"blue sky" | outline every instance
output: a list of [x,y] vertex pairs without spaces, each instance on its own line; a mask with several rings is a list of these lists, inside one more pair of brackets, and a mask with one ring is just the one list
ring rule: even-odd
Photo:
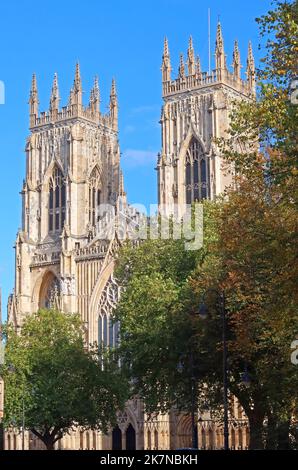
[[157,199],[155,157],[160,148],[160,133],[159,124],[161,101],[161,82],[160,69],[164,35],[168,36],[172,63],[176,72],[180,52],[186,52],[189,35],[193,36],[195,51],[200,55],[203,66],[207,71],[208,58],[207,11],[211,8],[211,33],[212,53],[214,49],[216,25],[219,16],[223,29],[225,46],[229,66],[232,61],[233,40],[238,38],[243,64],[245,64],[248,40],[252,40],[256,57],[259,40],[257,27],[254,18],[268,11],[270,0],[237,1],[233,0],[112,0],[108,1],[96,0],[42,0],[3,0],[1,4],[0,53],[0,79],[5,83],[5,104],[0,106],[0,151],[1,159],[0,186],[0,283],[3,295],[3,310],[5,314],[8,294],[13,289],[14,275],[14,253],[13,246],[17,230],[21,223],[21,199],[19,193],[25,173],[25,140],[28,133],[28,97],[32,73],[37,75],[41,111],[48,108],[49,96],[54,73],[58,73],[62,105],[66,104],[74,73],[75,62],[79,59],[86,100],[95,74],[99,75],[102,103],[102,110],[106,109],[112,77],[116,77],[120,110],[120,142],[126,190],[130,202],[148,204],[155,203]]

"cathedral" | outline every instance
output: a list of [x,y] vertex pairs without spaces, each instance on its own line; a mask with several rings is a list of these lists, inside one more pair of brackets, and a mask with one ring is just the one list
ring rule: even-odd
[[[120,162],[118,126],[118,106],[116,84],[112,81],[108,113],[104,114],[100,108],[100,92],[98,80],[94,80],[88,105],[83,104],[80,68],[77,63],[67,106],[60,107],[58,77],[54,76],[48,111],[40,113],[37,80],[33,75],[29,101],[30,115],[30,134],[26,142],[26,175],[22,190],[22,227],[18,232],[15,247],[15,289],[8,302],[8,320],[18,328],[27,316],[44,307],[53,307],[70,312],[79,312],[85,325],[86,343],[97,342],[107,345],[116,345],[119,325],[110,323],[110,317],[119,299],[120,289],[113,276],[115,255],[128,229],[120,230],[121,220],[138,221],[138,214],[127,202]],[[221,27],[218,23],[215,53],[215,71],[202,72],[199,58],[195,55],[192,39],[189,40],[186,63],[181,54],[177,79],[173,78],[168,43],[165,39],[162,61],[162,94],[163,102],[161,116],[162,144],[157,160],[158,190],[160,212],[169,215],[177,211],[180,216],[186,204],[205,199],[213,199],[232,183],[232,170],[226,171],[215,140],[226,135],[233,100],[254,98],[255,92],[255,75],[252,48],[249,44],[245,81],[241,77],[240,55],[237,42],[234,47],[232,72],[228,69]],[[142,403],[136,399],[128,402],[125,410],[118,415],[118,425],[107,435],[92,431],[73,430],[56,444],[58,449],[172,449],[191,447],[191,418],[174,412],[149,419],[144,412]],[[223,448],[223,429],[213,419],[211,412],[198,413],[197,428],[199,448],[208,449]],[[230,448],[247,448],[249,437],[248,422],[235,401],[235,409],[230,418]],[[18,430],[10,429],[5,434],[5,449],[21,449],[21,436]],[[30,432],[26,432],[25,449],[42,449],[42,445]]]

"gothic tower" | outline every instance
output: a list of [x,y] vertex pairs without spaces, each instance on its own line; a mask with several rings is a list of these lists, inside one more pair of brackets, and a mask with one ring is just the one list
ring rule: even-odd
[[[77,64],[67,106],[61,108],[57,73],[54,77],[48,111],[40,113],[36,75],[33,75],[29,101],[30,123],[30,133],[26,145],[26,175],[22,191],[23,210],[22,227],[17,234],[16,245],[15,289],[8,302],[8,319],[16,328],[21,327],[25,317],[43,308],[55,308],[67,312],[79,313],[85,326],[86,344],[97,342],[109,346],[116,346],[119,325],[111,323],[112,312],[119,298],[120,289],[113,277],[115,253],[127,233],[121,233],[122,227],[126,228],[123,219],[133,222],[137,217],[136,211],[127,204],[122,173],[120,169],[120,154],[118,138],[118,103],[115,79],[112,82],[108,114],[100,112],[100,93],[97,76],[94,81],[88,105],[83,105],[83,92],[79,65]],[[106,436],[101,433],[76,429],[60,441],[61,448],[112,448],[112,433]],[[136,446],[142,448],[142,431],[137,428],[142,424],[141,404],[135,400],[127,404],[126,411],[119,419],[119,428],[123,434],[124,449],[127,430],[135,436]],[[6,448],[10,448],[12,442],[17,441],[13,448],[20,448],[20,439],[7,431],[6,436]],[[35,448],[41,444],[27,433],[26,448]]]
[[[75,312],[79,311],[90,331],[89,295],[93,288],[101,268],[101,263],[106,247],[102,241],[100,246],[94,242],[103,214],[100,214],[100,204],[117,205],[121,181],[117,113],[118,107],[115,80],[112,84],[109,111],[107,115],[100,112],[100,96],[98,79],[95,78],[88,105],[83,106],[83,95],[79,64],[77,63],[74,80],[67,106],[60,108],[60,99],[57,73],[54,77],[48,111],[39,113],[39,102],[36,76],[33,75],[29,102],[30,110],[30,133],[26,145],[26,175],[22,191],[23,209],[22,228],[18,233],[16,243],[16,275],[14,296],[10,299],[9,318],[17,325],[21,325],[24,316],[35,311],[40,307],[56,306],[66,311]],[[82,276],[86,280],[82,284]]]
[[181,53],[177,79],[171,79],[171,66],[169,48],[167,39],[165,39],[162,63],[162,88],[163,104],[161,116],[162,142],[162,150],[158,157],[157,169],[158,173],[158,188],[160,211],[166,214],[181,213],[185,204],[189,204],[196,200],[211,199],[224,191],[225,187],[232,183],[232,174],[224,165],[215,139],[225,137],[229,123],[229,114],[234,100],[241,99],[248,99],[255,96],[255,73],[254,62],[251,45],[249,47],[247,66],[247,80],[241,79],[241,68],[240,55],[237,42],[235,42],[233,57],[233,71],[229,71],[225,54],[223,37],[220,22],[217,27],[215,55],[215,69],[209,74],[201,70],[200,59],[195,54],[191,37],[189,41],[186,64]]
[[[61,108],[58,78],[55,73],[47,112],[39,112],[37,77],[33,75],[29,101],[30,119],[30,133],[26,145],[26,176],[22,191],[23,209],[22,226],[17,235],[16,245],[15,288],[8,305],[8,319],[16,328],[22,326],[25,317],[44,307],[52,307],[68,312],[79,312],[84,323],[87,344],[95,342],[116,346],[118,325],[111,322],[111,316],[119,298],[120,290],[113,276],[115,253],[130,227],[120,224],[123,219],[138,225],[138,213],[127,204],[120,164],[120,155],[118,137],[118,106],[116,84],[112,81],[108,114],[103,114],[100,109],[99,79],[95,78],[88,105],[83,105],[83,90],[78,63],[67,106]],[[219,24],[216,45],[216,70],[209,75],[201,70],[199,59],[195,55],[191,38],[189,43],[186,68],[183,57],[180,57],[179,77],[171,80],[171,64],[167,40],[165,41],[162,67],[163,92],[162,127],[162,151],[158,161],[159,201],[168,213],[173,213],[175,204],[183,204],[206,198],[214,198],[230,181],[230,176],[224,174],[220,155],[213,139],[225,135],[228,123],[228,115],[233,99],[247,99],[254,94],[254,61],[250,45],[247,67],[247,81],[242,81],[239,49],[235,43],[232,74],[227,68],[221,29]],[[118,449],[123,448],[173,449],[190,446],[190,418],[172,413],[154,418],[144,415],[142,401],[135,399],[129,401],[124,412],[118,414],[118,426],[107,435],[91,431],[72,430],[59,444],[63,449]],[[6,432],[6,448],[20,448],[20,437],[13,432]],[[27,432],[25,448],[37,448],[39,444]],[[200,438],[202,443],[205,431],[211,434],[212,429],[202,428]],[[208,437],[211,449],[213,438]]]

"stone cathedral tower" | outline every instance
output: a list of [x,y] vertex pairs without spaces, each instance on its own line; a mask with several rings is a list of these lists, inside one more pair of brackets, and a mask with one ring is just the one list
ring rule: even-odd
[[[67,106],[61,108],[57,75],[54,76],[48,111],[39,113],[39,103],[36,76],[33,76],[29,101],[30,113],[30,133],[26,145],[26,175],[22,191],[23,210],[22,227],[17,234],[16,245],[15,288],[8,304],[8,320],[17,327],[21,327],[25,317],[44,307],[52,307],[68,312],[79,312],[85,325],[87,344],[95,342],[116,346],[118,326],[111,323],[110,318],[119,296],[119,288],[113,277],[115,251],[119,247],[121,218],[129,217],[130,221],[137,216],[135,211],[127,205],[120,165],[120,154],[118,138],[118,106],[115,81],[112,82],[108,114],[100,112],[100,94],[98,81],[95,77],[88,105],[84,106],[82,98],[82,85],[78,63]],[[112,448],[111,436],[102,436],[99,432],[82,433],[78,430],[64,438],[59,445],[63,448]],[[124,433],[129,427],[131,440],[136,439],[138,416],[140,405],[134,402],[122,417],[121,426]],[[8,432],[6,436],[6,448],[20,448],[20,435]],[[34,437],[27,435],[26,448],[34,448]]]
[[96,239],[98,224],[102,218],[99,212],[99,204],[109,204],[116,207],[120,193],[123,195],[122,179],[120,169],[120,154],[118,140],[118,108],[115,81],[112,82],[110,97],[109,112],[105,115],[100,112],[100,92],[97,78],[95,78],[88,106],[84,106],[82,100],[82,86],[79,66],[77,63],[73,86],[70,92],[68,105],[60,109],[59,104],[60,100],[57,75],[55,73],[50,99],[49,112],[38,112],[39,103],[36,76],[33,76],[29,102],[30,110],[30,133],[26,145],[26,176],[22,191],[23,209],[22,228],[18,233],[16,243],[16,274],[14,295],[10,300],[9,319],[19,326],[27,314],[34,312],[40,307],[56,306],[66,311],[74,312],[79,311],[86,323],[89,338],[94,337],[91,329],[89,313],[91,300],[90,295],[95,286],[108,246]]
[[[21,327],[25,317],[43,307],[53,307],[70,312],[79,312],[84,322],[87,343],[97,341],[107,345],[116,345],[118,325],[110,323],[110,317],[119,297],[119,288],[113,277],[115,253],[122,239],[129,235],[130,226],[137,225],[139,220],[138,213],[127,204],[120,164],[120,155],[118,137],[118,107],[115,81],[112,82],[108,114],[100,112],[100,96],[98,80],[94,81],[88,105],[83,104],[80,70],[77,64],[68,104],[61,108],[57,75],[54,76],[48,112],[40,112],[36,77],[33,76],[29,102],[30,112],[30,133],[26,145],[26,177],[22,188],[23,209],[22,226],[17,235],[16,245],[15,288],[8,304],[8,320],[17,327]],[[226,134],[233,99],[248,99],[255,95],[254,61],[250,45],[247,63],[247,80],[242,80],[240,57],[237,42],[234,47],[233,72],[228,71],[221,28],[218,24],[216,43],[216,69],[210,75],[202,71],[190,38],[187,57],[187,71],[181,55],[178,78],[172,81],[169,48],[165,40],[162,66],[163,102],[161,121],[162,133],[162,150],[157,164],[160,211],[168,215],[176,212],[175,206],[179,205],[178,214],[184,211],[183,206],[197,200],[216,197],[233,178],[224,172],[223,163],[214,139]],[[118,416],[118,426],[105,437],[98,432],[74,430],[58,442],[62,449],[175,449],[191,446],[191,418],[174,412],[149,418],[145,415],[139,399],[128,401],[125,411]],[[223,440],[222,429],[211,418],[210,412],[202,415],[198,427],[198,438],[203,448],[221,448]],[[235,409],[231,433],[231,446],[245,447],[247,443],[247,422],[240,409]],[[21,449],[21,439],[18,430],[8,430],[5,439],[5,449]],[[27,432],[26,448],[34,449],[40,444]],[[102,206],[114,209],[112,214]]]
[[161,212],[166,214],[175,213],[175,205],[179,215],[183,210],[184,205],[207,198],[213,199],[224,190],[227,185],[231,184],[232,176],[225,169],[215,139],[225,136],[229,122],[229,113],[234,99],[247,99],[255,95],[255,70],[251,44],[249,46],[246,75],[246,80],[241,79],[241,67],[240,56],[237,40],[234,46],[232,72],[228,70],[221,25],[218,23],[216,39],[215,60],[215,70],[209,74],[201,70],[200,59],[195,54],[191,37],[189,41],[186,64],[181,53],[177,79],[171,79],[171,66],[169,48],[165,38],[162,62],[162,86],[163,104],[161,117],[162,139],[162,149],[157,163],[159,201]]

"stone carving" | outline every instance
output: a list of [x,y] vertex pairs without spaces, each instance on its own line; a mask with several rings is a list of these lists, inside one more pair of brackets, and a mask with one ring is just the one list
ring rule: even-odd
[[58,141],[56,136],[55,134],[50,142],[50,158],[52,159],[56,157],[57,158],[58,145]]
[[68,277],[61,277],[60,283],[61,289],[61,293],[64,295],[75,295],[75,278],[71,276],[66,276]]
[[61,306],[60,295],[60,287],[59,282],[57,278],[54,278],[52,282],[50,283],[45,297],[44,304],[45,308],[53,309],[57,309],[59,310]]
[[117,416],[117,420],[120,425],[126,424],[126,423],[128,420],[128,416],[126,412],[125,411],[123,412],[119,412]]

